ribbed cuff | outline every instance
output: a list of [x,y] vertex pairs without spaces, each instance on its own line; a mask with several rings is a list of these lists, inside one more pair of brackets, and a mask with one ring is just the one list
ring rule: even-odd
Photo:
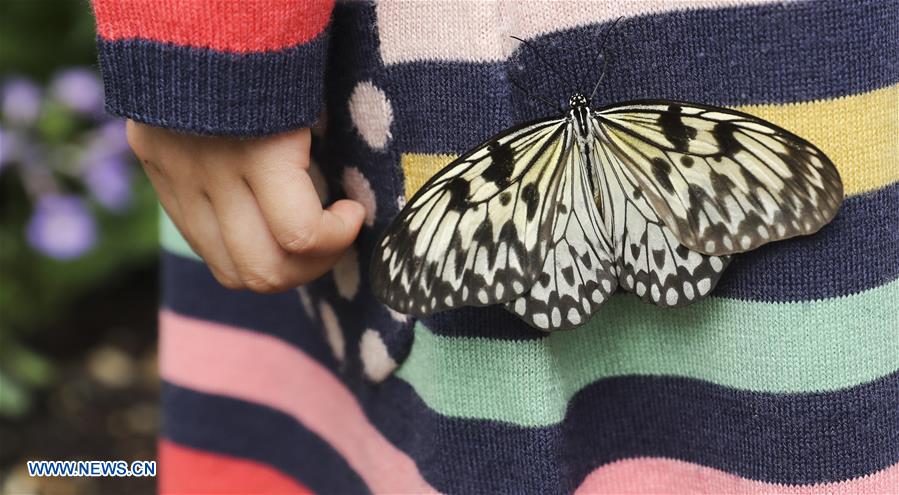
[[240,54],[139,39],[115,40],[98,39],[98,52],[106,93],[106,107],[110,113],[155,126],[201,134],[237,136],[262,136],[308,126],[314,123],[322,104],[324,68],[329,32],[326,30],[309,42],[284,50]]

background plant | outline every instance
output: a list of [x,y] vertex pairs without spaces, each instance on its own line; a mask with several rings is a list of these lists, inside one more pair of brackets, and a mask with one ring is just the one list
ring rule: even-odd
[[[81,310],[77,304],[87,295],[137,267],[154,265],[157,257],[156,204],[152,192],[128,152],[123,121],[106,116],[102,107],[102,88],[95,64],[93,27],[86,2],[9,1],[0,3],[0,416],[11,418],[27,415],[41,389],[54,383],[57,365],[30,343],[42,340],[73,337],[68,334],[85,330],[67,327],[66,322]],[[115,311],[116,299],[106,301],[110,311]]]

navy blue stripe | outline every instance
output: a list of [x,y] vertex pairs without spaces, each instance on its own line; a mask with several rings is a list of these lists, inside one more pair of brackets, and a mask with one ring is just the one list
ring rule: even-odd
[[667,457],[691,462],[769,483],[808,484],[846,480],[876,472],[899,461],[899,373],[871,383],[838,392],[815,394],[767,394],[739,391],[696,380],[676,377],[619,377],[596,382],[575,395],[562,425],[542,428],[528,428],[492,421],[449,418],[430,410],[407,384],[396,378],[385,384],[366,408],[370,419],[389,439],[416,460],[423,476],[438,490],[453,492],[563,493],[572,490],[596,467],[623,458],[643,456]]
[[242,328],[255,329],[283,340],[299,348],[320,362],[333,367],[334,361],[321,336],[322,332],[320,323],[311,321],[304,313],[298,295],[295,291],[264,295],[246,291],[236,291],[225,288],[216,281],[205,264],[180,256],[163,253],[161,267],[163,306],[180,314],[199,319],[216,322]]
[[292,418],[278,411],[263,406],[229,398],[201,393],[164,382],[162,389],[163,415],[163,436],[179,444],[206,451],[252,460],[271,466],[296,479],[316,493],[331,493],[360,494],[370,493],[368,487],[358,475],[332,447]]
[[735,256],[723,275],[714,293],[716,296],[748,300],[780,302],[825,299],[849,295],[883,285],[899,278],[899,182],[880,190],[848,198],[832,222],[813,235],[772,243],[754,251]]
[[[734,105],[807,101],[865,92],[899,82],[899,2],[888,0],[822,0],[710,9],[696,9],[630,18],[619,24],[607,43],[608,71],[594,103],[600,105],[641,98],[665,98],[717,105]],[[547,109],[512,88],[508,81],[510,76],[535,92],[563,105],[575,90],[590,91],[601,70],[596,47],[608,22],[552,33],[532,41],[572,82],[561,82],[526,49],[518,49],[507,62],[481,63],[421,61],[381,67],[378,57],[354,57],[352,66],[335,61],[343,78],[333,82],[344,87],[330,90],[340,93],[343,102],[357,80],[374,77],[375,83],[385,88],[395,111],[395,148],[402,151],[460,153],[513,124],[547,115]],[[373,17],[367,4],[349,4],[335,10],[335,37],[366,29]]]
[[156,126],[205,134],[249,136],[259,136],[308,126],[316,120],[323,97],[323,81],[328,42],[328,30],[312,40],[285,50],[239,54],[140,39],[114,40],[97,39],[99,58],[105,86],[107,110],[111,113]]

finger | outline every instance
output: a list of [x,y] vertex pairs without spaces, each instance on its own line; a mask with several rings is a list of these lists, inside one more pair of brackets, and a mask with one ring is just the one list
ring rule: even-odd
[[327,256],[319,257],[292,254],[285,251],[278,243],[269,229],[266,219],[248,186],[243,181],[234,181],[230,187],[221,186],[210,191],[211,201],[218,218],[225,245],[234,263],[242,284],[254,291],[266,293],[281,291],[306,283],[324,274],[339,260],[342,252]]
[[159,165],[147,160],[142,160],[146,172],[156,190],[161,203],[172,221],[195,253],[204,260],[215,278],[224,286],[233,289],[242,288],[236,269],[224,246],[217,219],[208,198],[200,191],[192,187],[193,182],[174,181],[169,178]]
[[361,204],[348,200],[339,201],[327,209],[323,209],[313,182],[306,169],[298,164],[284,163],[278,166],[263,166],[247,169],[245,177],[277,242],[287,251],[297,254],[328,256],[344,251],[355,239],[364,220],[365,210]]
[[169,180],[161,173],[159,169],[146,160],[141,159],[141,163],[145,172],[155,191],[158,199],[165,213],[179,231],[194,252],[196,252],[196,244],[191,238],[187,231],[181,212],[181,208],[173,191]]
[[244,287],[230,254],[225,246],[218,219],[209,199],[205,194],[194,193],[192,197],[181,202],[186,206],[182,209],[185,223],[199,249],[198,254],[203,258],[215,277],[223,286],[233,289],[238,289]]

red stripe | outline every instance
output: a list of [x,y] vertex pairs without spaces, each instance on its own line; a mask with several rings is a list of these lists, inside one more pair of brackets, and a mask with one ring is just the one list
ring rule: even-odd
[[159,463],[158,478],[160,494],[243,494],[247,493],[260,494],[309,494],[313,492],[293,479],[268,466],[255,462],[192,449],[179,445],[167,440],[160,440],[159,445]]
[[729,493],[752,494],[809,495],[824,493],[847,493],[868,495],[894,493],[899,485],[899,465],[894,465],[886,469],[861,478],[831,483],[799,486],[782,485],[747,479],[708,467],[672,459],[654,458],[634,458],[619,461],[599,467],[590,474],[576,491],[578,495],[606,493],[625,494],[673,493],[684,494],[720,494]]
[[334,0],[276,0],[254,1],[214,0],[93,0],[98,35],[108,40],[141,39],[241,53],[279,50],[307,42],[321,33],[328,24]]

